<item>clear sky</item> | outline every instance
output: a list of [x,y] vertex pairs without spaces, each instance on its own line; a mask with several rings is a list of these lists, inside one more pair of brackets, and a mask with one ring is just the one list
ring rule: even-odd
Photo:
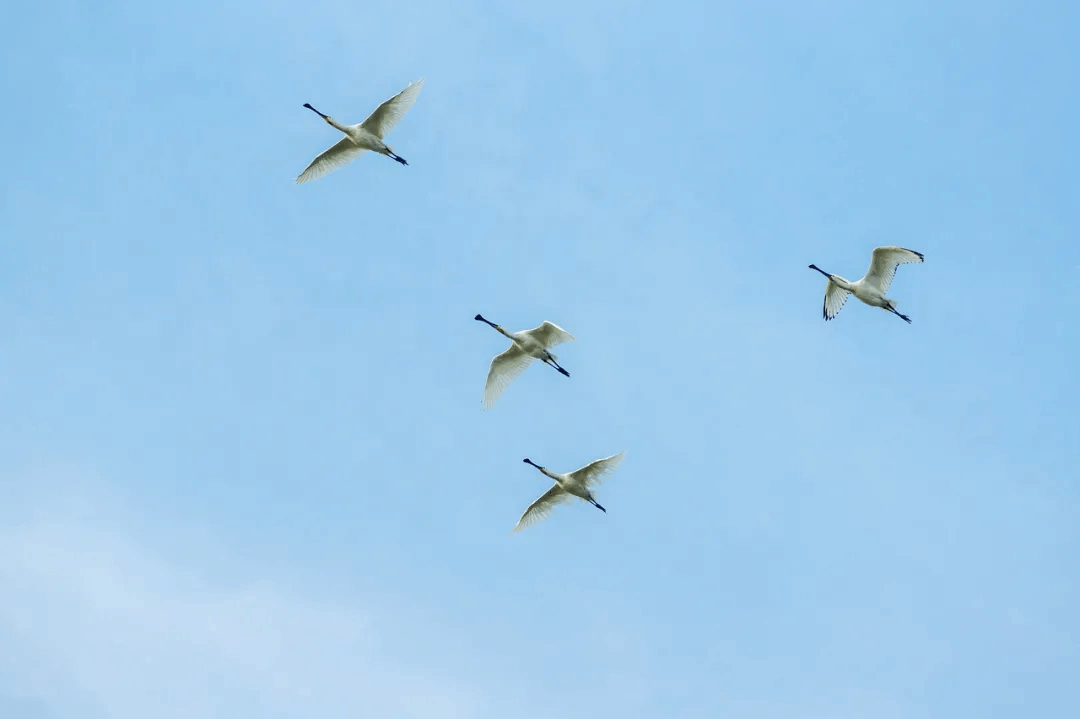
[[[943,719],[1068,716],[1080,703],[1080,204],[1079,10],[1075,2],[544,2],[57,2],[7,6],[0,29],[5,171],[0,182],[0,715],[6,719],[672,717]],[[387,139],[410,167],[373,154],[300,187],[292,179],[340,136],[301,106],[305,101],[350,124],[419,77],[427,79],[416,105]],[[472,317],[479,312],[515,331],[553,320],[578,338],[557,352],[570,380],[537,363],[511,385],[491,412],[480,411],[487,364],[508,342]],[[914,324],[851,300],[833,323],[820,318],[825,282],[808,264],[855,279],[865,272],[873,246],[895,244],[925,252],[926,264],[900,267],[890,293]],[[577,501],[520,534],[509,534],[521,511],[549,485],[523,457],[564,472],[625,449],[628,458],[596,494],[607,515]]]

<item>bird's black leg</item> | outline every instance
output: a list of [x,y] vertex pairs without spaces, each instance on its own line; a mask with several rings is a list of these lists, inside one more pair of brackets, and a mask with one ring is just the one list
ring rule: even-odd
[[594,500],[590,500],[593,505],[605,513],[606,513],[606,509],[601,505]]
[[907,316],[900,313],[896,310],[890,306],[889,310],[908,323],[911,324],[911,319]]
[[388,150],[388,156],[395,160],[403,165],[408,165],[407,161],[393,152]]
[[570,374],[563,368],[554,361],[556,360],[549,358],[543,360],[548,364],[565,376],[570,377]]

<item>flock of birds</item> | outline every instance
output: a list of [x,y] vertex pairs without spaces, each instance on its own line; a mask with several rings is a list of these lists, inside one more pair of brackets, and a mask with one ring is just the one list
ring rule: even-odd
[[[316,157],[295,180],[299,184],[316,179],[349,163],[366,150],[378,152],[404,165],[409,165],[383,139],[415,103],[423,84],[422,79],[379,105],[361,124],[344,125],[305,102],[304,106],[315,113],[346,136]],[[863,277],[853,282],[838,275],[828,273],[813,264],[808,266],[827,277],[822,317],[827,321],[834,319],[851,294],[864,303],[896,315],[910,324],[912,319],[898,311],[896,302],[886,296],[898,267],[903,264],[924,262],[923,253],[896,246],[884,246],[873,249],[870,267]],[[474,319],[487,324],[511,341],[510,348],[493,358],[489,367],[483,399],[484,409],[490,409],[508,385],[537,358],[568,378],[570,374],[559,363],[550,348],[575,339],[569,332],[548,321],[533,329],[511,333],[477,313]],[[572,472],[556,473],[526,458],[522,461],[534,467],[554,482],[551,488],[527,507],[513,531],[517,531],[546,517],[555,506],[576,497],[607,513],[591,492],[608,474],[618,467],[625,456],[623,452],[596,460]]]

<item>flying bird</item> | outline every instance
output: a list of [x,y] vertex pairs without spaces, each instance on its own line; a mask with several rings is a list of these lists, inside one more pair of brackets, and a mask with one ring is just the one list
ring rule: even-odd
[[823,316],[826,321],[833,319],[847,301],[849,294],[853,294],[864,303],[891,312],[910,324],[912,319],[896,311],[896,302],[885,297],[895,275],[897,267],[902,264],[923,262],[924,254],[915,251],[895,246],[884,246],[873,249],[871,265],[865,276],[854,282],[850,282],[843,277],[825,272],[812,263],[809,267],[827,276],[828,280],[823,307]]
[[576,339],[572,335],[551,322],[545,321],[538,327],[528,330],[510,333],[499,325],[491,322],[479,314],[473,319],[486,323],[513,342],[505,352],[494,357],[489,368],[483,400],[485,409],[492,406],[509,383],[524,371],[535,359],[539,359],[568,378],[570,374],[557,363],[557,357],[550,352],[548,348]]
[[315,158],[296,179],[297,184],[316,179],[350,162],[366,150],[376,151],[391,158],[404,165],[409,164],[382,140],[414,104],[423,84],[422,78],[383,103],[363,122],[355,125],[344,125],[305,102],[304,106],[317,114],[333,127],[344,133],[345,137]]
[[570,501],[571,497],[577,497],[591,504],[606,513],[606,509],[597,503],[590,490],[603,481],[604,477],[618,467],[625,456],[625,451],[619,454],[596,460],[585,466],[572,472],[564,474],[555,473],[525,458],[523,462],[529,464],[554,481],[554,485],[530,505],[522,515],[513,531],[518,531],[545,518],[557,504]]

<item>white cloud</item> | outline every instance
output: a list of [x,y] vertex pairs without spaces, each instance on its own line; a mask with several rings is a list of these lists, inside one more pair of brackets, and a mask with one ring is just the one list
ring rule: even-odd
[[0,661],[0,709],[6,717],[14,710],[29,718],[62,717],[133,719],[181,717],[304,717],[373,716],[473,717],[482,713],[475,694],[452,675],[390,662],[380,645],[392,636],[393,619],[275,581],[232,581],[226,577],[208,578],[197,561],[180,563],[158,556],[130,535],[114,532],[105,521],[86,519],[87,513],[67,512],[24,519],[0,530],[0,641],[11,657]]

